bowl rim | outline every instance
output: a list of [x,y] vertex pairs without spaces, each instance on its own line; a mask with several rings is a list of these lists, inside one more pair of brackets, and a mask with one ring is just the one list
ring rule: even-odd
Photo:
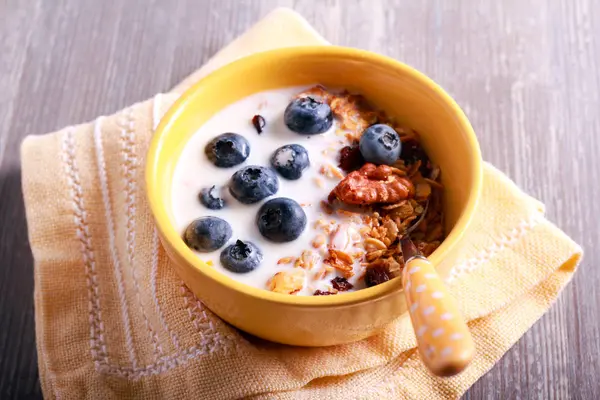
[[471,174],[473,185],[466,205],[452,230],[438,248],[428,258],[436,267],[459,241],[472,219],[479,200],[482,184],[482,160],[480,148],[474,131],[468,119],[458,104],[444,89],[423,73],[408,65],[389,57],[369,51],[334,45],[318,46],[302,46],[269,50],[253,54],[234,61],[216,70],[200,80],[189,88],[175,101],[162,118],[153,135],[148,149],[145,172],[146,194],[155,223],[162,237],[185,262],[199,273],[221,285],[251,297],[278,304],[311,307],[325,307],[351,305],[385,297],[401,290],[400,279],[394,279],[379,285],[336,296],[296,296],[271,292],[266,289],[260,289],[238,281],[216,270],[203,261],[186,246],[180,235],[172,225],[155,178],[160,172],[158,168],[163,138],[181,113],[185,111],[192,97],[199,88],[218,80],[220,76],[236,70],[249,63],[256,64],[268,59],[285,59],[303,57],[335,56],[346,61],[364,61],[377,64],[382,67],[392,69],[417,81],[432,90],[450,109],[456,117],[466,136],[474,164]]

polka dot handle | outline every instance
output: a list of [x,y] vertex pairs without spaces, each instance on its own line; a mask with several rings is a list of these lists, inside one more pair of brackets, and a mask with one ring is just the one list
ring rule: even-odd
[[466,368],[474,356],[475,348],[470,332],[462,316],[459,312],[454,299],[450,294],[431,263],[426,258],[416,257],[409,261],[403,270],[402,277],[405,294],[410,316],[417,340],[419,352],[424,363],[436,376],[451,376],[459,373]]

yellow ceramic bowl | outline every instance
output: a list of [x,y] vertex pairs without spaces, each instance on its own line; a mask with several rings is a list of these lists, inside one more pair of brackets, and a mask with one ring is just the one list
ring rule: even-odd
[[226,66],[203,79],[187,91],[164,116],[152,140],[147,160],[146,180],[148,198],[164,247],[176,266],[178,274],[203,303],[221,318],[240,329],[262,338],[281,343],[308,346],[323,346],[352,342],[375,334],[406,311],[400,280],[396,279],[374,287],[340,295],[307,297],[280,294],[242,284],[218,272],[199,259],[184,243],[174,226],[170,198],[172,178],[178,158],[187,141],[202,124],[223,107],[256,92],[283,87],[320,83],[332,87],[341,87],[360,93],[376,105],[421,133],[423,144],[430,158],[440,165],[445,188],[445,206],[448,237],[430,258],[442,275],[446,275],[454,257],[452,249],[456,246],[472,218],[481,189],[482,165],[479,147],[471,125],[459,107],[446,92],[423,74],[395,60],[366,51],[332,46],[290,48],[265,52],[242,59]]

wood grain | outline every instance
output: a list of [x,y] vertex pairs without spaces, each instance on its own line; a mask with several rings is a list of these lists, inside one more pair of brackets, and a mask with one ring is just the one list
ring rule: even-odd
[[587,250],[583,266],[552,309],[464,396],[468,399],[567,398],[600,399],[600,322],[600,271],[593,267],[600,262],[600,253],[595,246],[600,240],[596,226],[600,216],[600,161],[600,81],[600,3],[594,0],[416,1],[334,0],[306,1],[164,0],[54,0],[0,0],[0,398],[41,398],[37,377],[32,298],[32,259],[28,245],[20,182],[18,147],[25,135],[46,133],[69,124],[84,122],[166,90],[206,61],[211,55],[278,4],[298,9],[330,42],[377,51],[399,59],[424,71],[446,88],[464,108],[478,133],[485,159],[499,167],[528,192],[546,203],[548,216]]

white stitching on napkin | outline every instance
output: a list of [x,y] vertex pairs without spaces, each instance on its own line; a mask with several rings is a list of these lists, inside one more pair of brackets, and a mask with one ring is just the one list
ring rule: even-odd
[[200,301],[182,281],[180,286],[182,295],[184,296],[184,301],[185,307],[197,331],[201,337],[201,346],[207,349],[207,353],[217,352],[223,350],[226,355],[230,350],[230,342],[222,337],[219,331],[216,329],[212,320],[206,313],[204,305]]
[[137,187],[136,176],[138,159],[135,153],[135,135],[133,113],[133,108],[128,108],[124,114],[126,124],[121,130],[120,140],[121,144],[121,152],[123,159],[123,175],[125,187],[126,203],[126,229],[127,255],[129,266],[131,270],[135,295],[143,318],[146,329],[151,338],[153,346],[153,354],[155,359],[164,354],[156,333],[152,327],[145,311],[137,276],[137,267],[135,257],[136,227],[135,223],[136,219],[136,197]]
[[99,370],[100,372],[127,379],[136,380],[149,376],[161,374],[186,363],[191,360],[195,359],[200,356],[210,354],[205,347],[193,346],[173,355],[159,357],[155,363],[139,368],[123,367],[112,364],[104,364]]
[[83,194],[77,165],[75,159],[75,148],[72,128],[68,129],[65,133],[62,139],[62,157],[70,190],[69,190],[71,197],[74,215],[74,222],[76,229],[76,235],[80,242],[85,271],[89,302],[90,344],[91,356],[97,369],[101,362],[107,363],[108,359],[106,346],[104,340],[104,326],[102,321],[102,317],[99,297],[99,293],[94,252],[92,246],[92,241],[87,222],[87,214],[84,207]]
[[169,335],[176,350],[180,352],[180,346],[178,338],[175,332],[171,331],[163,313],[157,296],[157,284],[156,282],[158,273],[158,269],[160,245],[156,228],[153,229],[152,247],[153,251],[152,255],[151,278],[151,292],[156,312],[158,316],[164,331]]
[[148,376],[160,374],[168,371],[200,356],[204,356],[215,352],[224,351],[225,354],[236,348],[235,343],[226,334],[224,338],[215,328],[211,318],[207,315],[203,305],[191,291],[181,282],[180,290],[183,297],[186,308],[194,324],[201,336],[201,342],[197,345],[195,345],[169,356],[160,356],[153,364],[138,368],[124,367],[109,363],[104,363],[99,369],[100,372],[132,380],[137,380]]
[[[131,329],[131,324],[126,299],[125,288],[123,280],[123,274],[119,258],[117,252],[114,222],[112,212],[112,207],[108,187],[106,165],[103,146],[101,138],[101,124],[103,117],[96,119],[93,132],[94,142],[96,153],[97,167],[99,175],[103,204],[104,202],[105,215],[109,240],[110,251],[115,275],[117,283],[121,314],[125,331],[126,342],[126,346],[131,363],[135,368],[137,365],[137,358],[134,351]],[[108,364],[108,358],[104,361]]]
[[[158,273],[158,269],[160,244],[156,228],[154,226],[152,240],[152,251],[151,282],[151,294],[158,317],[163,329],[169,336],[176,350],[180,352],[180,346],[178,338],[175,332],[171,331],[163,313],[157,296],[157,286],[156,281]],[[152,133],[153,135],[159,123],[161,108],[161,104],[162,94],[158,92],[153,99],[152,106]]]
[[464,262],[453,267],[449,275],[446,279],[446,283],[451,284],[458,278],[466,273],[470,273],[487,263],[499,252],[512,245],[542,221],[543,217],[541,214],[534,214],[527,219],[522,221],[513,229],[507,233],[502,235],[489,247],[483,250],[473,257]]

